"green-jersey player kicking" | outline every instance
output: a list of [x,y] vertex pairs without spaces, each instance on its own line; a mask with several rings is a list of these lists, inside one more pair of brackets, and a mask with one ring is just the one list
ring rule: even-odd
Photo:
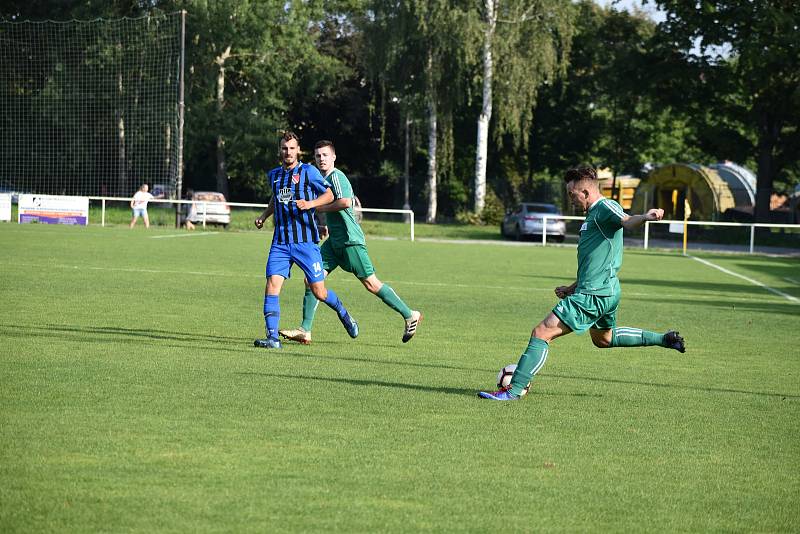
[[617,274],[622,264],[623,244],[623,229],[633,229],[647,222],[661,220],[664,213],[662,209],[652,209],[641,215],[627,216],[618,203],[603,196],[599,190],[596,172],[592,167],[580,167],[568,170],[564,178],[570,200],[574,206],[587,214],[579,232],[577,281],[568,286],[559,286],[554,291],[560,300],[550,314],[533,329],[528,346],[520,358],[509,386],[494,392],[479,392],[479,397],[501,401],[517,400],[547,359],[550,341],[573,331],[579,334],[588,330],[594,345],[600,348],[647,346],[659,346],[685,352],[684,340],[673,330],[663,334],[635,328],[616,326],[616,315],[621,293]]
[[[316,163],[334,194],[334,201],[326,205],[317,207],[317,212],[325,212],[329,236],[321,246],[321,252],[325,276],[338,267],[355,275],[369,292],[374,294],[403,317],[405,321],[402,342],[408,342],[415,334],[423,316],[419,311],[413,310],[401,299],[391,287],[378,279],[366,248],[364,234],[356,219],[353,189],[345,174],[335,168],[336,155],[334,144],[326,139],[316,143],[314,152]],[[305,344],[311,344],[311,332],[318,301],[307,285],[303,301],[303,318],[301,326],[297,329],[278,331],[282,337]]]

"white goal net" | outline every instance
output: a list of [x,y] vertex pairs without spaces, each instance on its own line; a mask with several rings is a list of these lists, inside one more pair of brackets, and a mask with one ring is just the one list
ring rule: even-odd
[[131,196],[143,182],[173,191],[180,176],[182,141],[181,103],[182,63],[182,13],[132,19],[56,22],[0,22],[0,189],[29,193],[110,196]]

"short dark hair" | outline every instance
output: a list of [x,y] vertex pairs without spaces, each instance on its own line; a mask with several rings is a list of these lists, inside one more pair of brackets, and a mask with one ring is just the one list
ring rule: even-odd
[[569,183],[573,181],[579,182],[585,180],[592,180],[597,181],[598,179],[596,170],[591,165],[586,165],[582,166],[574,167],[567,170],[564,176],[565,183]]
[[292,131],[284,131],[279,141],[279,145],[282,142],[287,142],[293,139],[297,141],[298,145],[300,144],[300,140],[298,135]]
[[329,140],[319,140],[315,145],[314,150],[315,150],[326,147],[330,147],[332,152],[335,154],[336,152],[335,147],[333,142]]

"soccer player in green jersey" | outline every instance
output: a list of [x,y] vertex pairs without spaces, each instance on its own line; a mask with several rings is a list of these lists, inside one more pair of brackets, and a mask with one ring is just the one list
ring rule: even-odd
[[[325,276],[338,267],[355,275],[369,292],[374,294],[404,318],[405,322],[402,342],[406,343],[414,336],[423,316],[419,311],[413,310],[401,299],[391,287],[378,279],[367,251],[364,234],[357,220],[354,208],[354,193],[351,185],[344,173],[335,168],[336,155],[333,143],[327,140],[321,140],[315,146],[315,158],[317,165],[334,194],[334,201],[326,205],[317,207],[317,212],[325,212],[329,237],[321,246],[321,251]],[[303,301],[303,320],[299,329],[283,330],[278,331],[282,337],[305,344],[311,344],[311,332],[318,301],[307,285]]]
[[577,280],[572,285],[556,287],[555,293],[560,300],[549,315],[534,328],[527,348],[520,358],[509,386],[494,392],[479,392],[479,397],[502,401],[517,400],[547,359],[550,341],[573,331],[579,334],[588,330],[595,346],[602,348],[646,346],[654,345],[685,352],[684,340],[675,330],[662,334],[635,328],[616,326],[616,315],[621,293],[617,274],[622,264],[623,245],[622,230],[640,227],[646,221],[656,221],[662,219],[664,212],[660,209],[652,209],[641,215],[627,216],[618,203],[605,197],[600,193],[596,171],[590,167],[580,167],[568,170],[564,178],[570,200],[574,206],[587,214],[579,232]]

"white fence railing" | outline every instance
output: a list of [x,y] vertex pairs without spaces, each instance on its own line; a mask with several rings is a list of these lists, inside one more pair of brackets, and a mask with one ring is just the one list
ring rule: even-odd
[[576,216],[548,216],[544,215],[546,216],[542,216],[542,241],[541,239],[542,246],[546,246],[546,234],[547,224],[548,220],[584,220],[586,217]]
[[[196,204],[199,208],[198,213],[201,217],[203,227],[206,227],[207,217],[207,209],[209,204],[224,204],[228,206],[243,207],[249,207],[265,209],[269,204],[257,203],[249,203],[227,202],[223,203],[195,200],[183,200],[153,199],[148,202],[155,203],[178,204]],[[411,241],[415,241],[415,223],[414,212],[410,210],[354,207],[355,211],[375,213],[390,213],[408,215],[410,226],[410,237]],[[105,221],[106,201],[115,201],[130,202],[132,198],[118,197],[109,197],[89,196],[89,201],[96,200],[101,201],[101,226],[105,227]]]
[[412,210],[398,209],[365,208],[362,207],[355,207],[354,209],[361,212],[384,213],[391,213],[409,215],[410,231],[410,238],[412,242],[415,240],[415,222],[414,213]]
[[[692,226],[716,226],[739,227],[750,227],[749,252],[750,254],[754,253],[755,233],[755,228],[783,228],[800,230],[800,224],[778,224],[756,223],[713,222],[695,221],[686,221],[685,225]],[[644,241],[643,248],[648,250],[649,240],[649,228],[651,224],[678,224],[683,225],[685,221],[679,220],[662,220],[660,221],[646,221],[644,227]]]
[[[800,224],[737,223],[733,222],[687,221],[686,224],[690,226],[711,226],[750,227],[749,253],[754,253],[755,241],[755,228],[776,228],[800,230]],[[199,213],[203,227],[206,227],[208,206],[222,203],[216,202],[193,200],[186,200],[154,199],[148,202],[171,204],[196,204],[199,208]],[[354,209],[361,212],[380,213],[389,213],[407,215],[410,223],[410,240],[415,241],[415,219],[413,210],[354,207]],[[544,215],[542,219],[542,231],[541,242],[542,246],[547,246],[547,224],[549,220],[585,220],[584,216]],[[101,226],[105,226],[106,201],[123,202],[129,203],[131,198],[123,197],[89,196],[89,201],[101,201]],[[650,224],[685,224],[680,220],[663,220],[659,221],[647,221],[644,225],[643,249],[649,249]],[[250,203],[224,202],[228,206],[259,208],[264,209],[269,205],[261,203]]]
[[[777,224],[755,223],[716,222],[704,221],[687,221],[686,225],[705,226],[750,227],[749,254],[754,253],[755,233],[755,228],[775,228],[794,229],[800,231],[800,224]],[[662,220],[660,221],[646,221],[644,225],[644,235],[643,248],[648,250],[649,242],[649,232],[651,224],[678,224],[683,225],[685,221],[679,220]],[[547,221],[552,219],[557,220],[582,220],[586,217],[574,216],[542,216],[542,245],[546,247],[546,235]]]

